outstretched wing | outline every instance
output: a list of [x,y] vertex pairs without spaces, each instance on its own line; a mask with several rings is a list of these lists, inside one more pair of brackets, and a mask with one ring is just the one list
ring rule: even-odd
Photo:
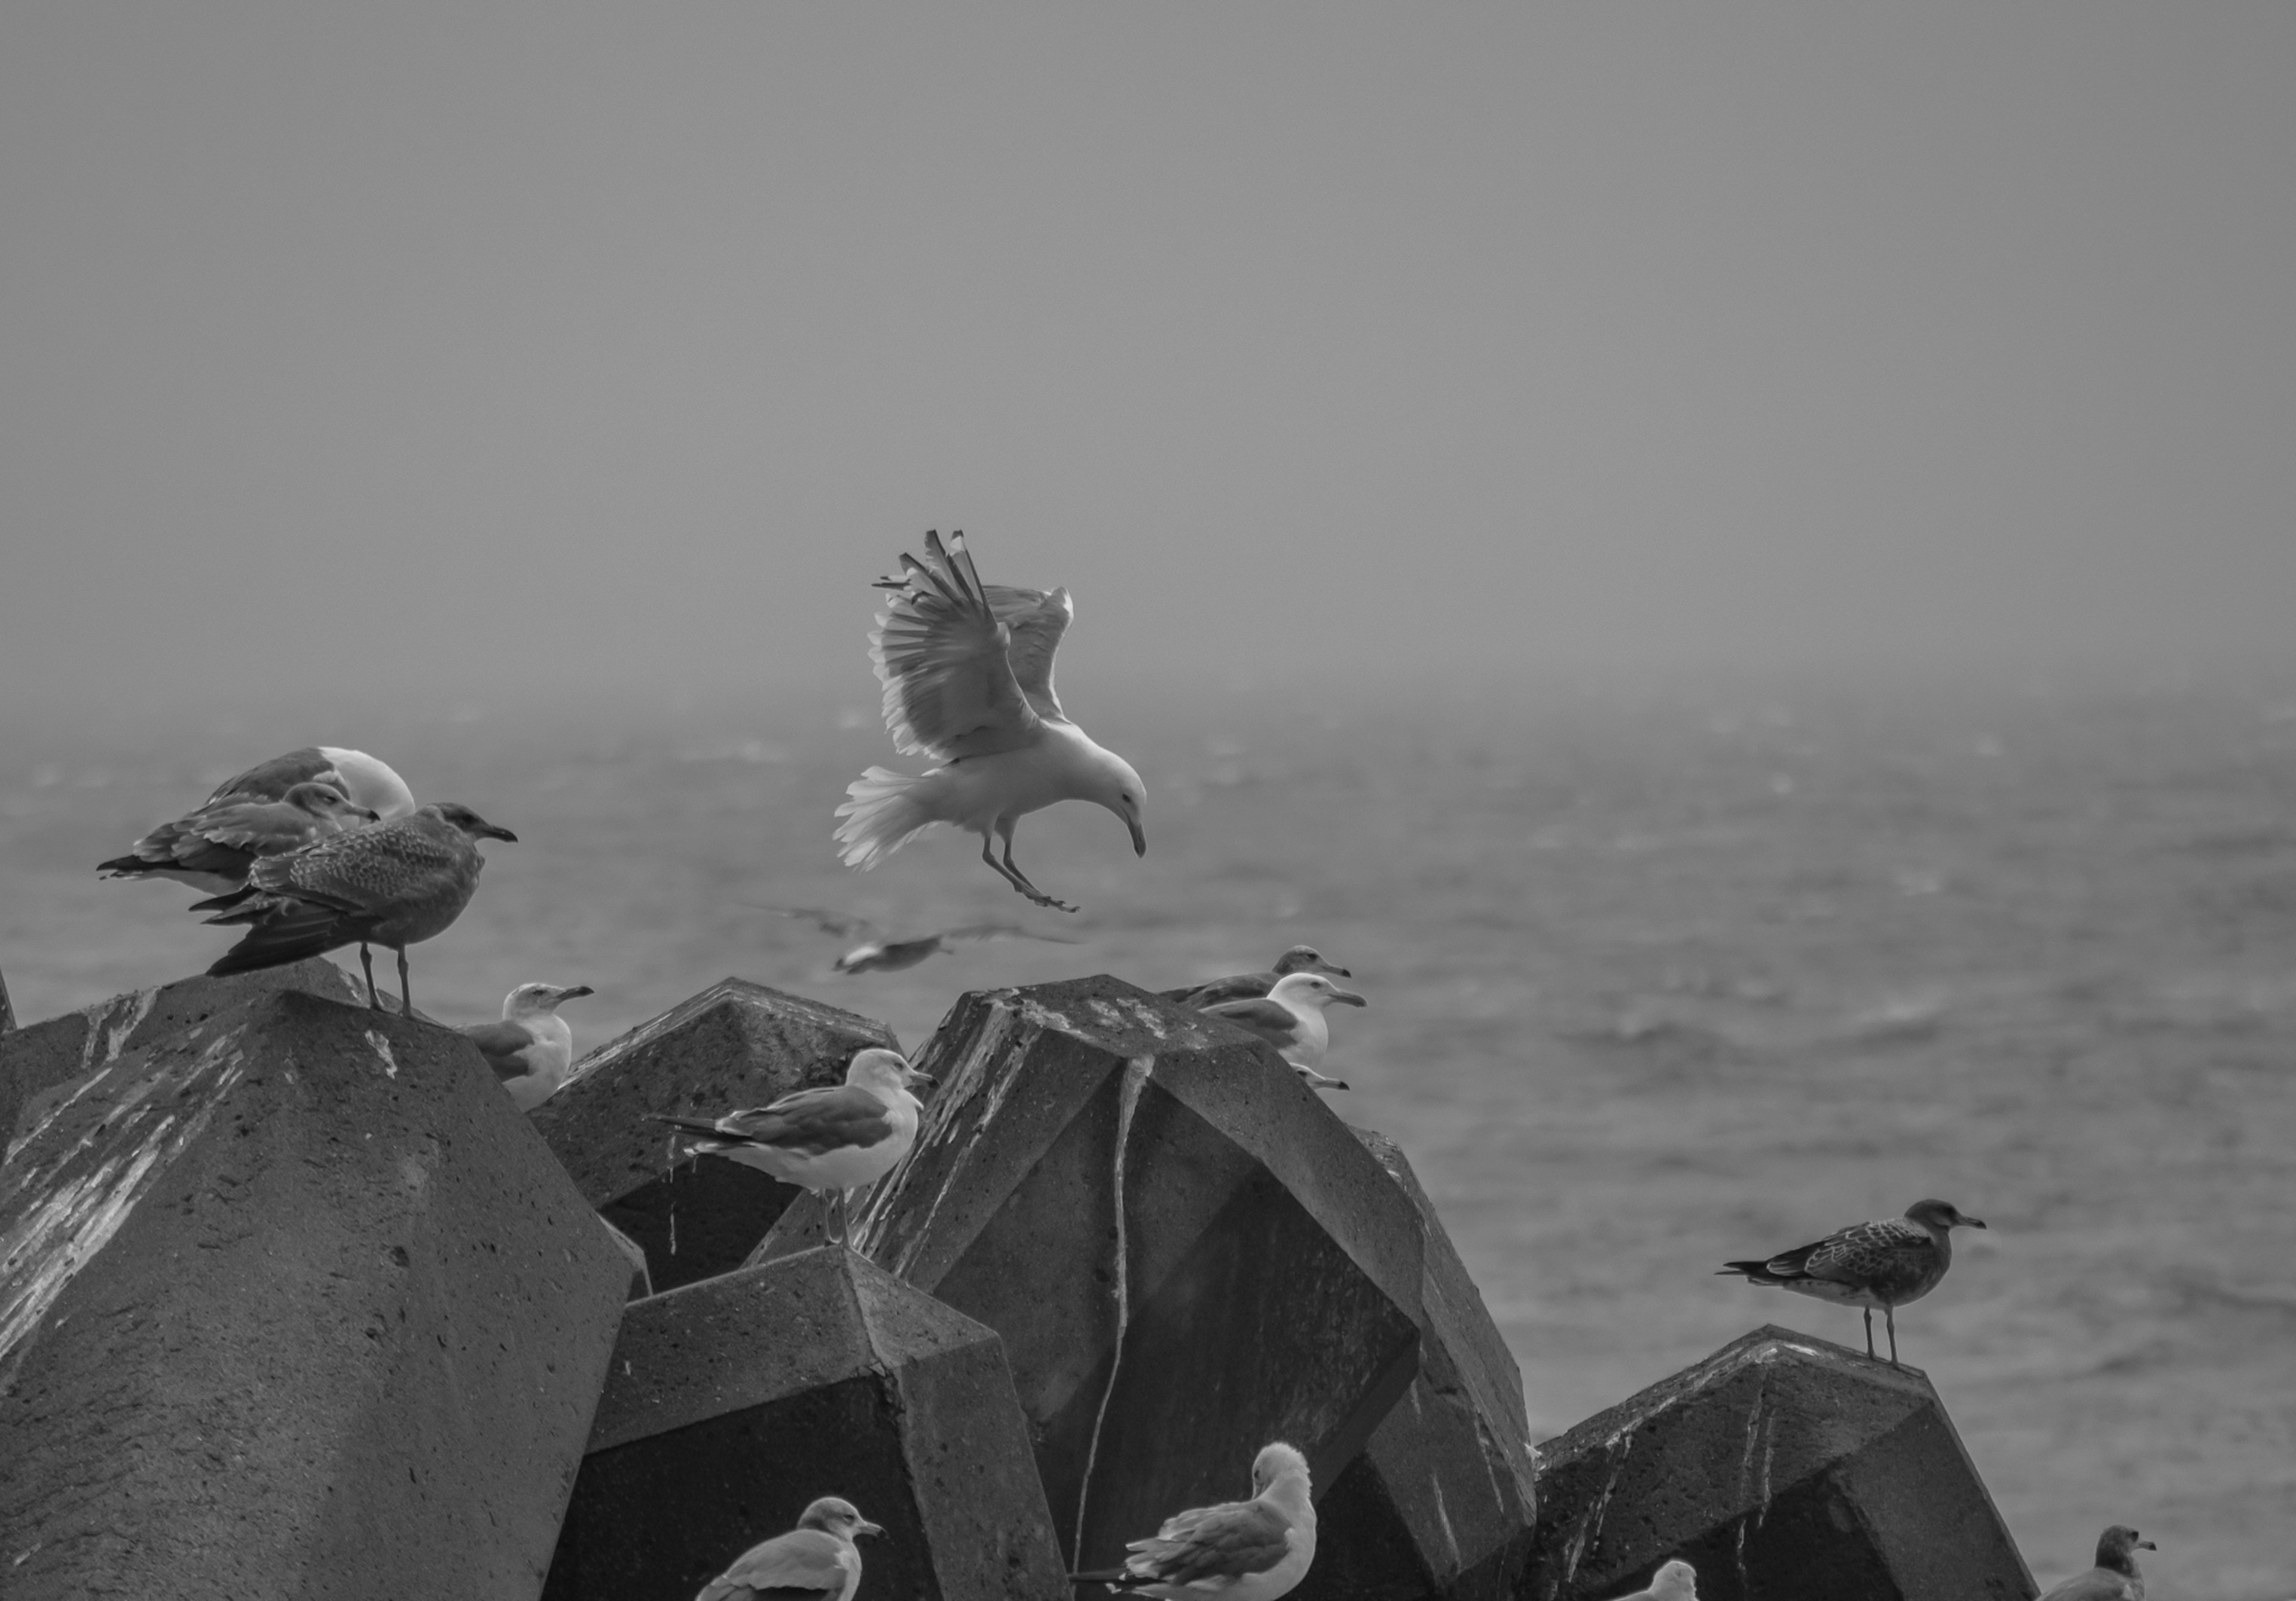
[[[903,554],[904,578],[878,580],[892,595],[871,637],[873,664],[883,686],[882,713],[898,750],[947,760],[1017,749],[1029,742],[1041,725],[1040,714],[1023,694],[1008,655],[1014,635],[992,610],[959,532],[944,547],[936,531],[925,536],[930,562]],[[1046,650],[1046,687],[1049,694],[1050,649]]]
[[837,938],[873,935],[877,926],[869,920],[857,915],[841,915],[820,908],[772,906],[760,906],[758,909],[774,911],[784,916],[813,923],[824,932]]
[[938,937],[944,940],[990,940],[1009,938],[1023,938],[1054,943],[1077,944],[1083,942],[1074,938],[1036,932],[1016,924],[980,924],[942,930]]
[[1053,686],[1054,660],[1058,645],[1073,617],[1073,603],[1064,587],[1048,593],[1005,586],[985,586],[986,597],[994,615],[1009,628],[1011,642],[1007,653],[1016,681],[1034,710],[1048,720],[1067,721]]
[[1156,1536],[1132,1542],[1128,1548],[1136,1553],[1126,1564],[1127,1572],[1136,1579],[1177,1585],[1200,1585],[1210,1592],[1276,1566],[1290,1554],[1288,1521],[1264,1502],[1250,1501],[1184,1512],[1168,1520]]

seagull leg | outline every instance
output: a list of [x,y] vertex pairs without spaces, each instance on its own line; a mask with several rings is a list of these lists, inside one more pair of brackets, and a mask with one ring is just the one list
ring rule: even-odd
[[1875,1358],[1876,1354],[1872,1338],[1871,1328],[1871,1307],[1866,1307],[1863,1312],[1865,1326],[1865,1330],[1869,1359]]
[[359,954],[365,973],[371,1010],[382,1010],[373,978],[371,950],[367,944],[362,940],[359,948]]
[[1885,1307],[1885,1320],[1891,1355],[1890,1360],[1893,1367],[1899,1365],[1894,1334],[1894,1307]]
[[[1037,888],[1017,866],[1013,855],[1015,818],[1000,818],[996,825],[997,833],[1004,842],[1002,870],[1019,891],[1040,907],[1076,913],[1079,907],[1048,896]],[[987,849],[987,839],[984,835],[984,853]]]
[[408,961],[405,949],[402,946],[398,951],[398,965],[401,988],[401,1016],[412,1018],[411,989]]

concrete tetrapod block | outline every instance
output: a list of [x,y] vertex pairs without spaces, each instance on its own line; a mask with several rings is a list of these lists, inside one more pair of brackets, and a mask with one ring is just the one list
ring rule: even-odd
[[864,1541],[863,1595],[960,1601],[1070,1597],[1001,1346],[994,1333],[842,1249],[819,1249],[666,1293],[629,1307],[545,1594],[547,1601],[685,1601],[749,1546],[791,1528],[808,1502],[822,1495],[843,1496],[888,1532]]
[[[1076,1567],[1107,1567],[1176,1509],[1232,1498],[1259,1447],[1282,1438],[1307,1451],[1317,1485],[1328,1488],[1413,1381],[1419,1342],[1423,1231],[1414,1205],[1340,1121],[1264,1045],[1240,1030],[1106,976],[962,997],[919,1064],[939,1076],[915,1153],[879,1187],[856,1229],[872,1260],[1002,1334],[1057,1531]],[[778,1227],[759,1255],[780,1248]]]
[[1520,1370],[1402,1151],[1383,1134],[1355,1128],[1351,1131],[1414,1204],[1423,1226],[1424,1271],[1421,1294],[1425,1314],[1418,1376],[1372,1435],[1366,1448],[1319,1497],[1319,1558],[1293,1595],[1300,1601],[1416,1601],[1431,1596],[1451,1601],[1502,1601],[1513,1594],[1533,1539],[1534,1469]]
[[531,1597],[538,1592],[611,1350],[629,1267],[466,1039],[437,1027],[284,990],[255,998],[111,1062],[42,1114],[0,1170],[0,1586],[12,1601],[125,1594],[208,1601],[299,1597]]
[[529,1116],[592,1205],[644,1250],[658,1293],[739,1267],[799,1189],[748,1167],[714,1157],[674,1160],[672,1133],[648,1115],[713,1116],[738,1108],[758,1106],[799,1088],[841,1083],[851,1057],[864,1047],[899,1048],[887,1026],[834,1006],[729,977],[582,1058],[561,1089]]
[[364,1003],[364,991],[345,972],[321,956],[284,966],[226,977],[193,976],[158,988],[132,991],[9,1033],[0,1043],[0,1146],[28,1101],[119,1059],[124,1052],[140,1048],[250,999],[289,989],[348,1003]]
[[1666,1560],[1680,1557],[1696,1568],[1701,1601],[2027,1601],[2038,1589],[1934,1391],[1923,1374],[1776,1326],[1766,1326],[1541,1446],[1538,1540],[1521,1594],[1528,1601],[1589,1601],[1637,1588]]

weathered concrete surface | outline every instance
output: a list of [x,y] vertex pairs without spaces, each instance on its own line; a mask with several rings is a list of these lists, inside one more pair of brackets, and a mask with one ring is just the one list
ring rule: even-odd
[[1372,1130],[1350,1130],[1414,1203],[1423,1226],[1424,1320],[1418,1377],[1372,1435],[1367,1447],[1319,1497],[1319,1558],[1293,1594],[1302,1601],[1415,1601],[1436,1595],[1452,1601],[1500,1601],[1513,1595],[1531,1548],[1535,1474],[1520,1372],[1423,1187],[1395,1142]]
[[1001,1347],[994,1333],[843,1250],[816,1250],[668,1293],[629,1307],[545,1595],[552,1601],[685,1601],[750,1545],[789,1528],[814,1497],[842,1495],[888,1531],[864,1540],[864,1596],[947,1601],[1023,1601],[1070,1596]]
[[852,1055],[867,1047],[899,1048],[886,1026],[840,1008],[730,977],[582,1058],[562,1089],[529,1115],[590,1203],[645,1251],[657,1292],[738,1268],[799,1189],[751,1169],[717,1158],[674,1160],[671,1133],[648,1115],[710,1116],[764,1104],[798,1088],[840,1083]]
[[530,1597],[538,1592],[609,1359],[628,1277],[628,1264],[467,1041],[450,1030],[286,990],[258,997],[109,1061],[44,1109],[0,1170],[0,1583],[12,1601],[113,1594],[241,1601],[274,1597]]
[[1833,1343],[1768,1326],[1541,1446],[1538,1539],[1521,1594],[1528,1601],[1592,1601],[1637,1588],[1667,1559],[1680,1557],[1696,1567],[1701,1601],[2027,1601],[2038,1589],[1926,1376]]
[[[1330,1486],[1411,1384],[1416,1371],[1423,1246],[1420,1215],[1387,1172],[1271,1049],[1234,1030],[1106,976],[962,998],[919,1064],[939,1078],[915,1152],[856,1220],[859,1244],[876,1262],[1001,1334],[1062,1546],[1078,1566],[1108,1566],[1174,1509],[1232,1497],[1241,1469],[1267,1441],[1286,1438],[1307,1451],[1318,1485]],[[800,1236],[811,1207],[790,1213],[790,1235]],[[778,1227],[758,1252],[767,1260],[785,1244]]]
[[628,1262],[630,1275],[627,1298],[631,1301],[644,1299],[656,1293],[652,1285],[648,1260],[643,1247],[600,1214],[598,1222]]
[[4,973],[0,973],[0,1034],[10,1032],[16,1028],[16,1020]]
[[251,998],[290,989],[343,1002],[363,1002],[364,989],[342,970],[323,958],[311,958],[288,966],[222,978],[198,975],[153,989],[134,991],[14,1031],[0,1041],[0,1145],[4,1145],[27,1101],[115,1061],[125,1052],[141,1048]]

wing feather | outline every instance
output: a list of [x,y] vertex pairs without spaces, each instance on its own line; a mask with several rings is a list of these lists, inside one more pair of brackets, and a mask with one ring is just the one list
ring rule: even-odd
[[1065,587],[1048,592],[993,585],[985,587],[985,598],[995,615],[1009,630],[1011,642],[1007,653],[1019,687],[1035,710],[1047,720],[1068,721],[1054,688],[1054,659],[1059,645],[1073,617],[1073,603]]
[[935,566],[903,554],[904,579],[879,581],[892,593],[871,637],[871,659],[883,688],[882,712],[898,750],[948,760],[1021,748],[1035,735],[1043,719],[1017,681],[1008,654],[1013,634],[992,612],[959,534],[944,548],[936,532],[927,534],[927,548]]
[[527,1030],[506,1021],[468,1026],[460,1030],[479,1050],[497,1074],[505,1077],[521,1076],[529,1071],[529,1066],[518,1055],[536,1043]]
[[1257,1500],[1186,1511],[1168,1519],[1156,1536],[1132,1542],[1128,1548],[1136,1553],[1126,1565],[1134,1576],[1181,1586],[1210,1580],[1235,1580],[1277,1566],[1289,1553],[1289,1523],[1271,1507]]
[[796,1091],[764,1107],[734,1112],[716,1121],[717,1131],[738,1142],[764,1145],[811,1156],[845,1147],[875,1145],[892,1135],[892,1123],[882,1102],[865,1090],[842,1086]]
[[800,1529],[764,1542],[738,1557],[705,1593],[738,1597],[745,1590],[769,1592],[778,1590],[840,1594],[849,1572],[840,1559],[845,1548],[834,1537],[816,1529]]

